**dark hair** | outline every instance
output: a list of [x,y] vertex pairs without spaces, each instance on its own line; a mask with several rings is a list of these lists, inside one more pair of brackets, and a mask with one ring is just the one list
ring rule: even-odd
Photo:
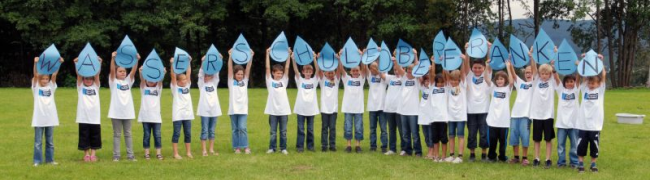
[[507,73],[506,73],[503,71],[499,71],[495,73],[495,82],[494,82],[496,86],[496,79],[501,78],[499,77],[504,78],[505,82],[504,86],[505,84],[506,86],[509,85],[509,81]]
[[595,81],[599,82],[603,80],[601,78],[603,77],[596,75],[598,76],[593,76],[587,77],[587,80],[590,81]]
[[244,67],[240,65],[235,65],[233,68],[233,75],[240,71],[244,71]]
[[283,66],[279,64],[276,64],[272,66],[272,72],[281,71],[283,72]]
[[482,60],[473,60],[475,61],[471,61],[470,66],[471,67],[472,67],[476,64],[483,66],[485,66],[485,62]]
[[571,75],[568,75],[564,76],[562,82],[564,87],[565,86],[566,88],[566,82],[570,80],[576,81],[576,79],[575,75],[569,74]]
[[442,82],[440,83],[445,83],[445,79],[442,74],[439,73],[435,76],[434,83]]

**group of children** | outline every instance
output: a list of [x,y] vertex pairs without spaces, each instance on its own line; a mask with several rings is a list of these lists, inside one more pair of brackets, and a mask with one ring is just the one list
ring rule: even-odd
[[[293,63],[294,78],[298,92],[293,110],[298,119],[296,152],[314,151],[314,117],[320,113],[322,118],[321,151],[336,151],[336,126],[339,86],[344,86],[341,110],[344,114],[344,137],[346,141],[346,152],[362,152],[361,142],[364,138],[363,113],[368,110],[370,117],[370,150],[390,155],[397,153],[397,135],[399,130],[401,156],[423,156],[420,134],[420,125],[428,151],[426,158],[438,162],[462,163],[465,146],[465,125],[468,131],[467,147],[470,151],[469,161],[476,161],[476,147],[481,148],[481,160],[528,164],[529,137],[531,123],[535,150],[533,165],[540,166],[540,144],[543,139],[546,143],[546,168],[551,167],[552,140],[556,137],[555,128],[557,128],[559,167],[570,166],[584,172],[583,160],[589,146],[592,171],[598,171],[595,163],[598,156],[599,135],[604,119],[603,102],[606,72],[597,76],[582,78],[576,75],[568,75],[560,79],[552,64],[543,64],[538,68],[534,59],[523,69],[524,79],[520,78],[510,62],[506,62],[506,70],[493,73],[489,60],[471,60],[467,55],[461,55],[463,62],[459,70],[437,72],[433,64],[426,75],[416,78],[412,72],[419,64],[418,60],[406,67],[401,67],[393,57],[392,74],[379,71],[377,62],[350,68],[349,74],[341,63],[334,71],[321,71],[317,65],[320,54],[313,53],[313,65],[298,66],[291,49],[284,65],[271,65],[267,48],[265,74],[268,96],[264,113],[269,115],[270,135],[268,153],[280,152],[287,155],[287,120],[292,113],[286,90],[289,83],[289,69]],[[113,161],[120,161],[120,139],[124,133],[128,160],[135,160],[131,136],[131,121],[136,118],[131,91],[138,68],[134,67],[127,74],[127,68],[116,66],[113,52],[110,67],[109,80],[111,99],[108,116],[113,122]],[[83,161],[97,161],[96,150],[102,148],[100,128],[99,73],[92,77],[77,76],[78,103],[76,121],[79,125],[79,149],[84,151]],[[35,129],[34,165],[42,164],[42,135],[46,137],[46,163],[54,163],[52,136],[53,127],[59,124],[54,98],[56,73],[50,75],[39,75],[34,67],[33,91],[34,97],[33,125]],[[228,63],[229,114],[232,128],[232,147],[236,153],[250,154],[246,126],[248,110],[248,85],[251,63],[234,66],[230,57]],[[173,158],[180,159],[178,144],[182,127],[187,158],[191,158],[191,128],[194,112],[190,92],[191,82],[191,66],[183,73],[176,73],[172,67],[170,88],[173,98],[172,114],[173,128]],[[203,156],[218,155],[214,148],[216,118],[222,115],[217,93],[218,73],[209,76],[200,69],[197,82],[200,92],[197,115],[201,117],[201,144]],[[137,121],[143,124],[145,159],[150,159],[150,137],[154,137],[156,158],[162,160],[161,147],[161,122],[160,97],[162,93],[162,82],[151,82],[144,79],[140,74],[141,105]],[[513,147],[514,158],[509,159],[505,154],[507,142]],[[511,112],[509,99],[513,89],[518,92]],[[554,119],[554,93],[558,94],[558,114]],[[364,106],[364,88],[366,81],[369,87],[367,105]],[[567,163],[565,145],[567,137],[571,143]],[[381,147],[377,143],[377,130],[379,124]],[[320,86],[320,104],[317,97],[317,87]]]

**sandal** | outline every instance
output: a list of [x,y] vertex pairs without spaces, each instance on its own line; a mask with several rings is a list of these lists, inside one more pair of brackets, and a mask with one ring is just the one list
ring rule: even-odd
[[150,158],[150,154],[145,154],[144,158],[147,160],[151,159]]
[[163,156],[160,154],[158,154],[156,155],[157,159],[162,160],[163,160]]

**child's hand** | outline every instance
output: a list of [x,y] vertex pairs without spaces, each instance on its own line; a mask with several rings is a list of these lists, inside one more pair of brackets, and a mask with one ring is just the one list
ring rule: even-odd
[[467,43],[464,45],[465,49],[467,49],[469,45],[469,43]]
[[64,59],[60,57],[59,59],[60,63],[63,63],[64,61]]
[[173,63],[174,62],[174,58],[170,58],[170,63]]
[[144,65],[140,67],[139,70],[141,72],[142,72]]
[[[414,48],[412,49],[415,55],[417,56],[417,50]],[[416,57],[415,59],[417,59]]]
[[490,64],[491,60],[492,59],[489,59],[485,62],[488,66]]
[[190,56],[188,56],[189,61],[191,62],[192,61],[192,57]]
[[575,63],[576,67],[579,63],[579,60],[576,60]]
[[433,54],[430,58],[431,61],[435,63],[436,61],[434,56]]
[[219,53],[219,56],[222,60],[223,58],[223,57],[221,53]]
[[140,60],[141,58],[140,54],[138,53],[136,54],[137,60]]
[[269,55],[271,50],[272,49],[268,48],[266,50],[266,54]]
[[111,57],[114,58],[115,58],[117,54],[116,51],[113,51]]
[[492,43],[490,42],[488,42],[488,48],[489,50],[492,45]]
[[203,62],[205,60],[205,56],[206,55],[202,56],[201,61]]
[[584,53],[582,53],[581,56],[583,58],[587,55]]
[[100,64],[104,61],[103,60],[101,57],[97,56],[98,60]]
[[557,53],[558,51],[558,49],[556,45],[554,48],[554,52]]
[[601,54],[598,54],[598,58],[602,61],[604,58],[605,57]]
[[551,60],[550,63],[551,66],[554,70],[555,68],[555,60]]
[[510,61],[509,60],[505,62],[505,63],[507,67],[511,67],[512,65]]
[[466,55],[464,54],[462,54],[460,55],[461,59],[465,60],[466,59]]
[[255,52],[253,51],[251,51],[251,57],[254,56]]
[[35,57],[34,59],[34,63],[37,63],[39,61],[39,57]]
[[232,48],[228,50],[229,57],[231,54],[232,54]]
[[78,57],[74,59],[73,62],[76,64],[78,61]]

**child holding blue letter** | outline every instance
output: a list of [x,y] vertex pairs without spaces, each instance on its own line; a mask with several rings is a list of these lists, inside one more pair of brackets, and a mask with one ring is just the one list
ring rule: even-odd
[[232,135],[232,144],[235,154],[240,154],[242,149],[243,149],[246,155],[251,153],[248,143],[247,128],[248,100],[248,92],[247,94],[248,83],[252,61],[253,52],[251,50],[251,60],[247,64],[245,68],[240,65],[235,65],[233,68],[232,49],[227,52],[229,53],[228,66],[228,77],[229,99],[229,109],[228,113],[231,119]]
[[[94,162],[98,161],[95,151],[102,148],[101,133],[101,119],[100,115],[101,111],[100,106],[99,89],[100,83],[99,76],[101,71],[99,69],[96,75],[89,77],[82,77],[79,73],[77,68],[74,69],[77,71],[77,86],[78,98],[76,120],[79,126],[79,138],[78,149],[84,151],[84,156],[83,158],[84,162]],[[98,57],[99,64],[101,64],[102,59]],[[78,58],[74,59],[75,64],[78,63]]]
[[[317,88],[320,81],[320,77],[314,75],[314,67],[316,74],[321,73],[317,64],[313,66],[309,64],[302,66],[302,74],[299,69],[295,59],[292,62],[295,75],[294,77],[298,90],[294,107],[294,111],[297,115],[298,127],[297,126],[298,131],[296,147],[298,152],[303,152],[305,143],[307,144],[307,150],[314,152],[314,116],[318,114],[319,112],[316,87]],[[305,132],[305,122],[307,125],[307,132]],[[316,55],[314,53],[314,59],[316,59]]]
[[[32,92],[34,99],[34,109],[32,119],[32,126],[35,130],[34,149],[33,158],[34,166],[37,166],[43,163],[43,152],[42,148],[43,144],[43,137],[45,137],[45,162],[56,166],[58,163],[54,161],[54,150],[53,133],[54,127],[59,125],[58,114],[54,98],[55,93],[57,88],[56,79],[58,73],[58,69],[50,75],[39,74],[36,68],[39,60],[39,56],[34,59],[34,65],[33,70],[34,76],[32,79]],[[60,63],[64,62],[63,58],[59,58]]]
[[[338,96],[340,81],[340,74],[341,68],[338,68],[332,71],[318,71],[317,74],[320,79],[321,95],[320,97],[321,101],[321,107],[320,109],[322,121],[321,144],[321,149],[323,152],[328,151],[336,152],[336,124],[338,108]],[[318,64],[316,57],[315,64]],[[320,53],[316,56],[319,57]]]
[[[599,157],[599,150],[601,145],[600,140],[600,131],[602,131],[604,119],[604,97],[606,89],[606,70],[603,70],[601,74],[596,76],[586,77],[586,81],[580,85],[580,89],[583,94],[577,121],[575,126],[578,130],[577,150],[578,160],[578,169],[579,173],[583,173],[585,171],[584,164],[584,158],[587,154],[587,150],[590,150],[591,161],[590,170],[593,172],[598,172],[598,169],[596,165],[597,158]],[[599,60],[603,60],[603,55],[598,55]]]
[[[365,79],[368,73],[366,72],[367,66],[361,65],[351,68],[350,75],[345,71],[341,61],[339,61],[340,75],[342,78],[342,82],[344,86],[344,92],[341,112],[342,111],[345,115],[344,122],[344,128],[345,132],[344,135],[347,142],[346,152],[352,153],[351,142],[353,138],[353,126],[354,128],[354,138],[356,141],[355,153],[361,153],[360,141],[363,140],[363,123],[364,101],[364,89]],[[361,54],[361,50],[357,53]]]
[[[150,159],[150,138],[152,134],[154,137],[154,144],[156,151],[156,158],[163,161],[163,157],[161,151],[162,146],[161,137],[161,126],[162,120],[161,116],[160,99],[163,87],[161,82],[153,82],[145,80],[143,77],[142,66],[140,69],[140,79],[141,103],[138,118],[138,122],[141,122],[143,126],[143,146],[145,153],[145,159]],[[163,72],[166,73],[166,68]]]
[[[198,85],[200,93],[199,104],[198,103],[197,113],[201,118],[201,134],[200,138],[201,140],[202,156],[208,156],[208,151],[206,150],[206,146],[209,146],[209,153],[213,155],[219,155],[214,149],[215,134],[215,130],[217,122],[217,118],[222,115],[218,96],[217,91],[219,80],[218,72],[214,74],[210,75],[203,73],[203,65],[199,71],[198,78]],[[206,145],[206,141],[209,141],[209,145]],[[205,59],[205,55],[201,60],[204,61]]]
[[[108,116],[112,120],[113,130],[113,161],[119,161],[121,156],[120,151],[120,143],[121,135],[123,132],[125,141],[127,153],[127,160],[136,161],[134,154],[131,134],[131,120],[135,119],[134,105],[132,96],[131,89],[135,81],[135,75],[138,69],[137,65],[132,68],[128,75],[126,67],[116,66],[115,59],[118,52],[113,52],[111,59],[109,79],[109,85],[111,93],[111,98]],[[140,58],[139,53],[136,60],[137,62]]]
[[[287,125],[288,117],[291,113],[290,107],[286,90],[289,81],[288,76],[289,67],[291,62],[291,58],[287,58],[284,68],[278,63],[271,68],[270,63],[270,48],[268,48],[266,52],[266,84],[268,92],[266,107],[264,113],[269,115],[270,133],[270,140],[268,154],[276,152],[277,132],[279,127],[280,133],[280,147],[282,154],[288,155],[287,146]],[[290,56],[292,56],[290,49],[289,51]]]
[[[171,70],[171,77],[170,88],[172,92],[173,98],[172,112],[173,130],[172,142],[174,158],[177,159],[182,159],[178,152],[178,142],[180,135],[181,127],[183,128],[184,136],[184,140],[187,158],[193,158],[191,151],[191,122],[194,118],[193,105],[190,93],[191,81],[191,63],[187,67],[185,74],[176,74],[172,65]],[[174,58],[171,58],[170,63],[174,64]],[[188,59],[191,62],[191,57]]]

